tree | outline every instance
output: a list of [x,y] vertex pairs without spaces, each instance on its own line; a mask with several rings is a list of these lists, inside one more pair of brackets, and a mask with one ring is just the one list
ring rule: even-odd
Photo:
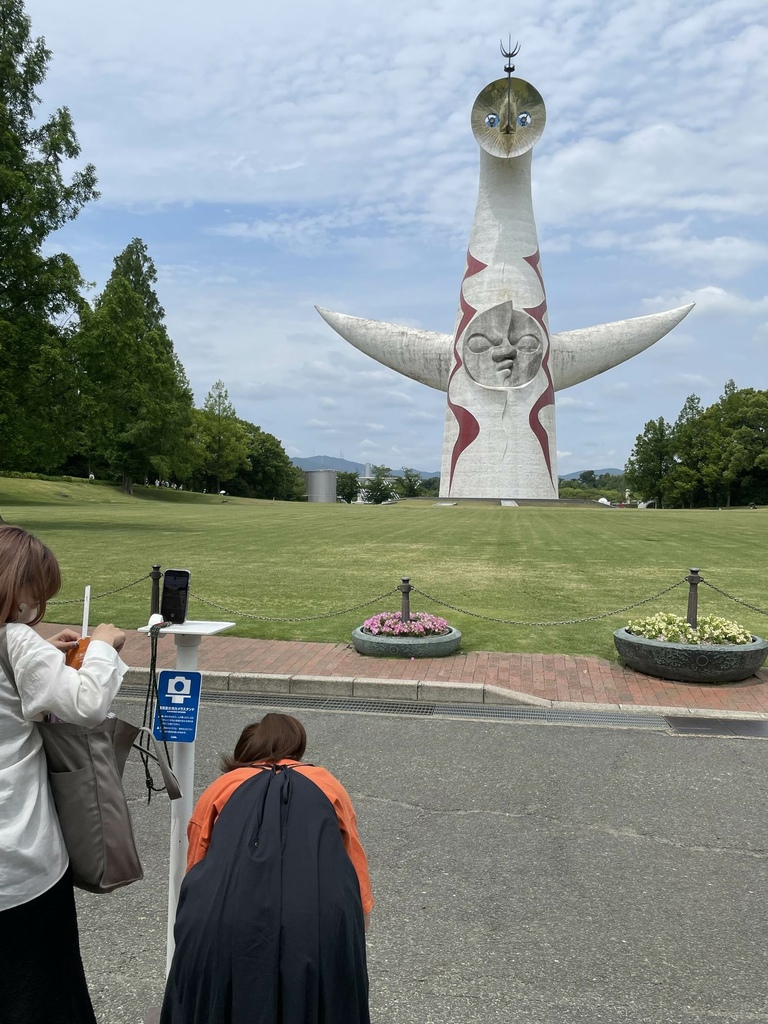
[[686,400],[674,425],[672,440],[675,456],[676,464],[671,473],[669,495],[672,500],[679,500],[681,504],[687,503],[693,508],[697,490],[702,486],[703,480],[701,470],[706,451],[706,433],[702,420],[704,410],[699,397],[692,393]]
[[768,456],[768,392],[749,389],[737,390],[730,380],[717,403],[707,409],[701,418],[705,434],[705,451],[702,474],[712,498],[717,493],[729,506],[734,498],[738,501],[763,500],[768,486]]
[[195,416],[198,450],[203,471],[215,484],[216,493],[221,489],[221,481],[233,478],[237,471],[248,467],[249,447],[248,436],[242,422],[238,419],[223,382],[217,380],[206,397],[203,410],[196,410]]
[[625,476],[630,489],[647,500],[658,499],[659,507],[663,507],[665,493],[668,486],[667,476],[673,465],[672,427],[661,417],[646,423],[643,433],[636,437],[636,442],[626,466]]
[[73,336],[72,325],[84,303],[80,293],[83,283],[78,267],[68,254],[41,252],[50,234],[77,216],[84,204],[97,197],[95,169],[89,164],[66,181],[63,165],[81,154],[69,109],[63,106],[42,123],[35,123],[35,112],[40,101],[36,91],[45,79],[51,55],[42,38],[31,39],[31,24],[21,0],[0,0],[0,439],[0,467],[21,470],[54,468],[66,455],[76,414],[77,384],[71,348]]
[[415,470],[403,466],[402,471],[402,476],[396,481],[395,486],[398,493],[404,498],[415,497],[422,493],[421,486],[421,478],[419,473]]
[[597,490],[614,490],[619,492],[620,496],[619,500],[625,500],[626,481],[623,473],[617,474],[604,473],[597,476],[595,486]]
[[672,429],[662,420],[647,422],[643,436],[639,435],[627,468],[627,480],[647,497],[658,496],[667,506],[671,503],[694,505],[700,502],[705,494],[710,505],[768,501],[768,391],[739,389],[732,380],[726,382],[723,393],[717,402],[705,409],[697,395],[689,395]]
[[583,487],[590,488],[597,488],[597,478],[594,470],[588,470],[580,473],[578,480],[578,484]]
[[391,473],[391,468],[381,465],[372,466],[373,479],[367,482],[363,488],[363,493],[367,502],[375,504],[381,504],[385,501],[389,500],[393,497],[394,491],[393,485],[388,479]]
[[304,471],[297,466],[293,466],[293,492],[290,500],[299,501],[299,502],[308,500],[307,489],[307,483]]
[[356,502],[360,489],[359,474],[355,471],[346,472],[344,471],[337,472],[337,482],[336,487],[337,497],[341,498],[348,503]]
[[191,429],[192,393],[164,324],[163,313],[153,288],[158,276],[143,241],[135,238],[116,259],[104,292],[96,299],[93,310],[84,310],[79,339],[79,355],[83,371],[81,385],[82,425],[80,445],[84,455],[122,478],[123,488],[130,494],[133,479],[146,475],[187,478],[194,468],[195,455]]
[[226,482],[226,488],[231,494],[253,498],[285,500],[295,500],[296,481],[293,464],[278,439],[273,435],[264,431],[258,426],[243,420],[237,420],[245,434],[247,446],[247,459],[235,476]]

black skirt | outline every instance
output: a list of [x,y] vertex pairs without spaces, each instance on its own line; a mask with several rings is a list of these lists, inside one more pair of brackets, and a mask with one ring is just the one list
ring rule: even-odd
[[263,771],[240,786],[227,802],[213,829],[211,844],[205,858],[190,870],[182,885],[175,926],[176,946],[161,1017],[162,1024],[370,1024],[363,911],[357,874],[345,850],[333,805],[315,783],[288,766]]
[[5,1024],[96,1024],[81,959],[73,887],[68,873],[44,894],[26,903],[0,912],[0,1020]]

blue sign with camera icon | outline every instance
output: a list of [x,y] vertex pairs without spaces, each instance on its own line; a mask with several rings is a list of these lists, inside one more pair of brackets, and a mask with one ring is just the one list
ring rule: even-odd
[[158,690],[153,731],[155,738],[160,741],[175,742],[194,742],[196,735],[198,712],[200,700],[202,674],[198,671],[162,670],[158,676]]

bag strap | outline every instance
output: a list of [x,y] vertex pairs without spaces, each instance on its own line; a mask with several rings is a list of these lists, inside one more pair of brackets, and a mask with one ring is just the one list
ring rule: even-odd
[[140,750],[142,754],[147,756],[157,763],[162,776],[165,788],[171,801],[181,798],[182,794],[178,781],[161,749],[158,745],[153,733],[148,727],[140,727],[137,735],[143,733],[150,737],[154,750],[154,754],[146,748],[140,747],[135,741],[132,745],[135,749]]
[[0,666],[17,694],[19,693],[12,667],[10,661],[7,644],[7,635],[6,624],[0,625]]

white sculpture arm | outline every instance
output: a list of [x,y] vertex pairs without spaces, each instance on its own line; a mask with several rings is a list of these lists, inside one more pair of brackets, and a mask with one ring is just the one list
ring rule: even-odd
[[[551,373],[555,391],[563,390],[612,368],[651,346],[675,327],[694,308],[692,304],[667,311],[556,334],[551,339]],[[452,363],[453,336],[334,312],[317,306],[317,311],[336,332],[356,348],[397,372],[437,390],[446,392]]]
[[654,344],[675,327],[693,308],[692,304],[668,311],[557,334],[551,338],[551,359],[550,368],[555,391],[563,390],[599,374],[627,360]]
[[338,313],[316,306],[318,313],[337,333],[353,346],[381,363],[414,380],[441,391],[446,392],[451,368],[453,336]]

